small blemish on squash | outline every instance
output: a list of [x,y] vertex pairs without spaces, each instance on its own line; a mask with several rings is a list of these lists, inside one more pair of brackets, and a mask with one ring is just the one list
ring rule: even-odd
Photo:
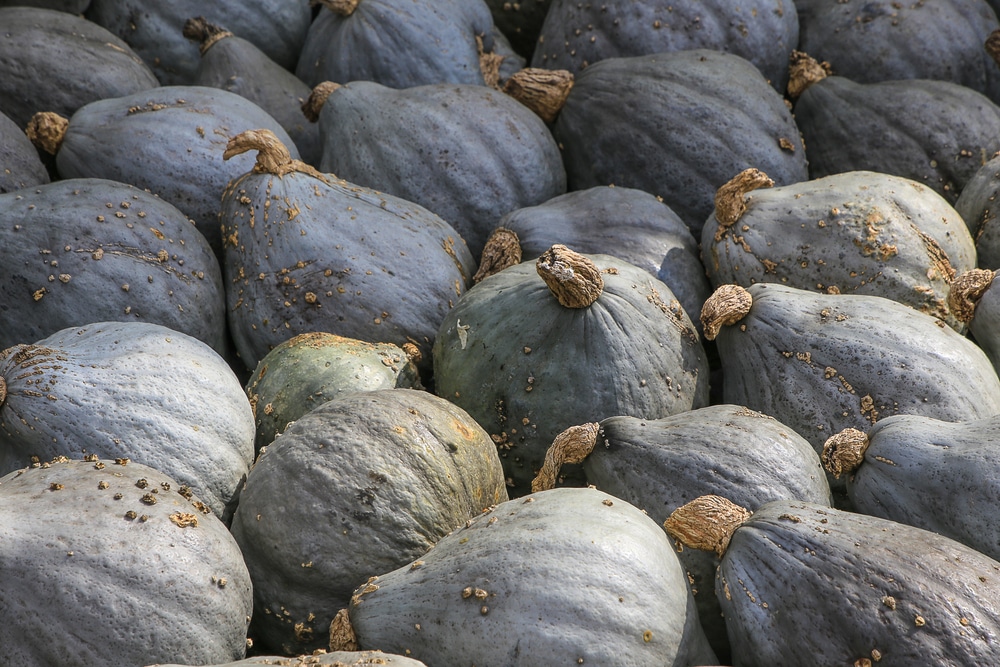
[[653,638],[653,634],[651,630],[647,630],[645,631],[644,631],[642,636],[645,643],[647,643],[651,642]]
[[926,621],[922,616],[918,615],[914,618],[915,627],[922,627],[926,625]]

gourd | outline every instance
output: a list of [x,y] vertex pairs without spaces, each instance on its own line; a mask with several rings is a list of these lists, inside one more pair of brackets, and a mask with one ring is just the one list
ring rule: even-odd
[[81,108],[69,119],[43,112],[34,116],[28,132],[45,151],[54,155],[60,178],[102,178],[130,184],[149,191],[175,206],[194,221],[217,255],[221,258],[222,243],[218,220],[220,195],[231,178],[252,168],[254,160],[248,156],[226,165],[223,154],[228,139],[246,130],[266,128],[274,132],[297,159],[298,155],[293,143],[279,123],[254,103],[234,93],[204,86],[162,86],[149,91],[91,103]]
[[[287,667],[309,667],[313,665],[326,665],[330,667],[362,667],[374,665],[387,665],[393,667],[427,667],[423,662],[403,656],[384,653],[380,651],[335,651],[318,654],[301,655],[291,658],[280,656],[257,656],[238,661],[209,667],[250,667],[264,665]],[[184,666],[161,664],[148,667],[182,667]]]
[[104,179],[76,178],[0,195],[0,300],[5,304],[5,322],[0,331],[0,350],[19,343],[35,342],[65,328],[104,321],[150,322],[193,336],[224,355],[228,344],[222,277],[218,261],[205,239],[176,207],[134,186]]
[[997,451],[1000,446],[1000,419],[995,418],[955,423],[914,415],[898,415],[880,421],[866,432],[849,428],[834,435],[824,445],[823,458],[827,471],[846,480],[846,491],[855,511],[925,529],[958,541],[994,559],[1000,558],[1000,528],[991,509],[1000,498],[1000,471],[997,467]]
[[0,194],[36,185],[46,184],[50,182],[50,177],[35,148],[27,137],[23,129],[7,116],[0,111]]
[[[875,0],[862,3],[845,3],[834,0],[795,0],[800,28],[798,48],[820,60],[827,61],[838,75],[859,83],[871,83],[890,80],[921,79],[946,81],[966,86],[1000,102],[1000,73],[983,45],[992,31],[1000,26],[997,17],[986,0],[941,0],[937,2],[897,3],[890,0]],[[901,111],[896,119],[905,122],[907,112]]]
[[85,16],[123,39],[147,63],[163,86],[192,85],[199,60],[198,49],[183,36],[183,25],[190,17],[205,16],[208,21],[225,26],[235,34],[251,41],[279,65],[289,70],[294,70],[312,19],[312,14],[308,0],[215,0],[208,4],[200,0],[177,0],[149,5],[141,0],[92,0]]
[[981,166],[967,182],[953,206],[964,219],[972,234],[976,244],[978,268],[993,270],[1000,268],[1000,234],[997,229],[997,211],[994,203],[1000,191],[1000,157],[994,156]]
[[235,35],[224,28],[208,22],[202,17],[193,17],[184,23],[184,36],[198,44],[201,56],[193,80],[193,84],[227,90],[251,100],[278,121],[292,139],[304,162],[317,166],[320,157],[319,129],[307,120],[301,109],[312,89],[292,73],[278,64],[251,41]]
[[1000,368],[1000,294],[1000,290],[991,289],[997,272],[985,269],[973,269],[958,275],[953,283],[953,290],[950,296],[950,304],[959,319],[968,326],[969,332],[977,344],[985,353],[995,368]]
[[416,346],[424,368],[430,368],[429,352],[441,320],[466,288],[475,264],[459,233],[439,217],[416,204],[324,174],[295,159],[273,133],[252,130],[233,137],[224,154],[227,160],[249,151],[257,151],[256,165],[231,182],[223,193],[220,216],[225,244],[224,259],[230,327],[236,348],[247,368],[254,368],[273,347],[298,334],[321,331],[362,340]]
[[717,192],[715,213],[702,229],[702,249],[707,273],[713,285],[736,284],[746,287],[757,282],[780,283],[800,289],[848,294],[865,294],[889,298],[946,321],[958,331],[965,329],[947,305],[953,278],[976,266],[976,246],[963,220],[945,199],[927,186],[905,178],[865,171],[846,172],[786,186],[767,188],[770,178],[753,168],[737,176]]
[[246,654],[246,635],[251,609],[251,582],[239,548],[224,524],[205,510],[205,505],[177,480],[153,468],[126,459],[106,460],[91,456],[84,460],[63,459],[12,472],[0,478],[0,577],[5,583],[0,589],[0,638],[6,663],[32,667],[67,664],[131,667],[172,660],[198,665],[239,660]]
[[660,197],[688,225],[697,240],[712,211],[716,190],[747,167],[757,167],[780,185],[808,180],[806,157],[796,124],[783,99],[752,64],[739,56],[703,49],[697,49],[642,56],[606,59],[590,65],[578,75],[554,121],[553,135],[562,147],[569,190],[581,190],[602,184],[636,188]]
[[[685,311],[697,325],[701,307],[712,291],[702,264],[698,245],[687,226],[670,208],[651,194],[631,188],[596,186],[555,197],[541,204],[512,211],[501,218],[497,227],[509,230],[516,235],[523,260],[536,258],[555,243],[562,243],[584,254],[599,253],[613,255],[647,271],[666,284],[682,304]],[[503,236],[499,235],[494,243],[502,243]]]
[[632,505],[592,488],[559,488],[502,503],[446,537],[420,559],[367,581],[356,590],[349,607],[331,624],[331,650],[353,644],[411,655],[431,665],[500,665],[593,664],[606,666],[683,665],[715,664],[715,656],[707,646],[681,566],[665,534],[656,523]]
[[314,101],[323,144],[321,168],[351,182],[412,201],[443,217],[465,240],[474,257],[479,256],[487,238],[503,215],[516,209],[541,203],[566,192],[566,180],[560,150],[544,122],[526,107],[504,94],[482,85],[434,84],[398,90],[372,82],[357,81],[335,88],[320,105],[322,87]]
[[608,255],[583,255],[557,243],[535,261],[512,266],[476,284],[457,301],[440,326],[433,350],[435,392],[466,410],[490,434],[500,451],[513,497],[526,494],[553,438],[570,426],[619,414],[654,419],[708,405],[708,362],[697,331],[667,286],[642,269]]
[[126,458],[162,471],[197,494],[208,509],[228,522],[240,486],[253,458],[254,419],[244,390],[222,357],[203,342],[160,325],[140,322],[106,322],[65,329],[32,344],[18,344],[0,352],[0,469],[3,473],[57,456],[97,455],[102,458]]
[[394,89],[441,83],[484,85],[488,68],[481,60],[494,52],[492,15],[484,0],[411,0],[405,3],[386,0],[321,0],[319,13],[309,29],[296,70],[297,76],[313,88],[326,80],[344,84],[354,81],[372,81]]
[[893,414],[912,414],[950,421],[968,421],[1000,415],[1000,380],[985,353],[974,343],[933,317],[887,298],[867,295],[820,294],[775,283],[757,283],[746,289],[730,285],[719,287],[702,310],[705,337],[715,341],[723,372],[723,400],[771,415],[806,438],[820,452],[828,436],[850,427],[862,430]]
[[[588,481],[604,492],[637,506],[660,525],[676,508],[704,494],[723,495],[752,510],[771,500],[788,499],[831,505],[832,497],[819,456],[808,441],[774,418],[738,405],[713,405],[654,420],[616,416],[567,429],[556,438],[546,455],[545,464],[531,486],[535,492],[552,487],[564,462],[582,463]],[[686,573],[697,606],[702,627],[721,662],[728,663],[730,653],[724,618],[713,590],[718,558],[709,552],[678,547],[677,554]]]
[[707,2],[703,0],[680,0],[665,4],[637,4],[622,0],[618,0],[597,4],[584,4],[568,0],[554,0],[547,12],[531,62],[532,66],[568,70],[577,74],[590,65],[609,57],[627,57],[694,49],[712,49],[736,54],[752,62],[777,91],[782,92],[788,79],[789,55],[799,42],[799,25],[795,4],[784,0]]
[[278,345],[261,360],[247,383],[247,393],[254,411],[257,428],[255,443],[257,451],[267,445],[291,423],[319,405],[346,393],[394,388],[422,388],[415,360],[408,355],[414,352],[413,344],[405,344],[406,348],[386,343],[373,343],[322,332],[300,334]]
[[883,519],[800,501],[776,500],[751,512],[717,496],[706,496],[676,510],[665,524],[667,531],[690,547],[713,550],[721,557],[715,589],[727,621],[735,667],[760,667],[779,664],[872,665],[952,664],[956,665],[993,664],[1000,658],[1000,650],[990,638],[996,635],[1000,618],[995,601],[1000,593],[1000,563],[972,549],[935,533]]
[[231,529],[243,552],[254,586],[255,611],[251,631],[257,645],[292,655],[323,647],[328,643],[327,628],[337,612],[348,603],[354,589],[371,577],[421,558],[440,539],[492,505],[508,500],[503,475],[495,448],[486,433],[465,412],[435,395],[412,389],[387,389],[342,395],[311,410],[286,429],[261,455],[247,478]]
[[508,38],[514,50],[526,59],[531,58],[547,12],[551,4],[551,0],[528,0],[524,2],[513,3],[502,0],[485,0],[492,14],[495,27]]
[[104,28],[80,16],[53,9],[21,6],[0,7],[0,24],[4,31],[0,46],[0,110],[23,129],[35,113],[48,110],[67,117],[89,102],[133,94],[160,85],[152,71],[126,43]]
[[806,146],[810,176],[816,178],[847,171],[867,170],[909,178],[928,185],[953,204],[964,187],[989,156],[1000,150],[1000,108],[985,95],[961,84],[946,81],[915,79],[862,83],[840,76],[828,76],[809,85],[799,96],[795,106],[795,118]]

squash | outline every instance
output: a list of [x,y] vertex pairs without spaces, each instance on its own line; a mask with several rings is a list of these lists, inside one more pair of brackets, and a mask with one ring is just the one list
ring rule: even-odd
[[331,650],[350,643],[410,655],[431,665],[531,665],[588,664],[608,667],[715,664],[715,657],[706,642],[681,566],[665,534],[656,523],[631,504],[594,489],[559,488],[502,503],[446,537],[420,559],[367,581],[356,590],[349,607],[331,624]]
[[926,184],[953,204],[964,187],[989,156],[1000,150],[1000,107],[983,94],[957,83],[933,80],[906,80],[860,83],[841,76],[829,76],[807,86],[795,103],[795,118],[806,146],[810,176],[816,178],[847,171],[867,170],[904,177]]
[[231,333],[241,358],[250,370],[275,346],[298,334],[321,331],[362,340],[416,346],[424,368],[430,369],[429,353],[441,320],[466,288],[475,264],[460,235],[438,216],[415,204],[321,173],[293,157],[272,132],[251,130],[232,138],[224,155],[227,160],[249,151],[257,151],[256,166],[231,182],[223,193],[220,217],[225,242],[224,261]]
[[92,0],[85,16],[123,39],[150,66],[163,86],[191,85],[199,60],[198,49],[183,36],[183,25],[189,18],[203,15],[211,22],[225,26],[235,34],[251,41],[279,65],[289,70],[294,69],[312,19],[312,14],[308,0],[214,0],[210,4],[199,0],[178,0],[150,5],[140,0]]
[[89,102],[133,94],[159,85],[152,71],[128,45],[104,28],[79,16],[58,10],[33,7],[0,7],[0,24],[3,28],[3,38],[0,42],[0,110],[23,129],[35,113],[48,110],[67,117]]
[[86,461],[62,459],[9,473],[0,479],[0,577],[5,583],[0,589],[0,638],[6,663],[32,667],[73,664],[125,667],[175,660],[197,665],[237,660],[245,657],[247,628],[251,611],[251,582],[238,546],[227,529],[188,488],[163,472],[127,459],[109,460],[88,457]]
[[973,236],[976,246],[978,267],[982,269],[995,270],[1000,268],[1000,232],[997,228],[997,209],[994,203],[1000,193],[1000,156],[994,156],[977,170],[965,185],[954,205],[955,209],[963,217]]
[[[795,0],[800,26],[799,49],[820,60],[828,61],[836,74],[859,83],[920,79],[946,81],[966,86],[1000,102],[1000,73],[983,45],[992,31],[1000,27],[1000,22],[986,0],[939,0],[935,2],[898,3],[893,0],[871,0],[861,3],[847,3],[834,0]],[[905,123],[907,112],[901,110],[896,118]]]
[[201,56],[193,80],[193,84],[223,89],[240,95],[254,102],[279,122],[293,140],[304,161],[318,167],[320,155],[319,129],[308,121],[301,108],[311,93],[311,88],[292,73],[278,64],[251,41],[235,35],[222,27],[210,23],[201,16],[187,19],[184,25],[184,36],[198,44]]
[[747,170],[735,178],[717,192],[715,213],[702,230],[702,251],[712,285],[737,284],[745,287],[758,282],[780,283],[801,289],[849,294],[866,294],[889,298],[946,321],[958,331],[965,329],[947,305],[952,279],[976,266],[976,248],[964,221],[944,198],[922,183],[899,177],[866,171],[847,172],[787,186],[766,188],[769,179],[758,170]]
[[501,465],[489,436],[462,410],[428,392],[409,389],[389,389],[341,395],[315,408],[287,428],[258,459],[246,481],[231,529],[243,552],[254,586],[255,613],[250,632],[257,646],[291,655],[312,651],[328,644],[326,631],[338,610],[347,604],[354,589],[370,577],[401,566],[422,556],[440,539],[492,505],[508,500]]
[[1000,417],[955,423],[914,415],[897,415],[878,422],[866,432],[848,428],[828,439],[823,448],[824,465],[831,474],[845,477],[847,494],[855,511],[925,529],[958,541],[994,559],[1000,558],[1000,526],[991,510],[1000,499],[1000,470],[997,466],[997,453],[1000,448]]
[[523,2],[512,3],[506,0],[485,0],[492,14],[495,27],[508,39],[515,52],[527,59],[531,58],[546,15],[551,4],[551,0],[527,0]]
[[273,131],[297,159],[298,154],[291,139],[277,121],[250,100],[227,91],[203,86],[162,86],[149,91],[91,103],[80,108],[69,120],[44,111],[34,116],[28,130],[36,144],[54,156],[61,178],[102,178],[130,184],[149,191],[175,206],[194,221],[217,255],[221,258],[222,242],[218,221],[220,195],[231,178],[252,168],[254,161],[247,155],[227,165],[222,157],[228,139],[243,131],[264,128]]
[[967,325],[973,339],[984,352],[996,369],[1000,369],[1000,301],[1000,289],[994,290],[993,283],[997,272],[985,269],[973,269],[957,276],[953,283],[953,290],[950,296],[950,303],[953,310],[963,323]]
[[406,348],[386,343],[372,343],[321,332],[311,332],[298,335],[276,346],[258,364],[247,384],[246,391],[254,411],[257,428],[255,443],[257,451],[267,445],[291,423],[319,405],[346,393],[394,388],[422,388],[415,360],[407,354],[414,351],[412,344],[405,344]]
[[[660,525],[676,508],[704,494],[723,495],[752,510],[771,500],[788,499],[831,505],[833,500],[819,456],[809,442],[772,417],[737,405],[713,405],[654,420],[617,416],[567,429],[556,438],[546,455],[545,464],[531,486],[535,492],[551,488],[564,462],[582,463],[588,481],[604,492],[637,506]],[[677,553],[692,590],[703,629],[720,661],[729,663],[730,653],[724,619],[713,589],[718,558],[706,551],[678,547]]]
[[694,49],[653,55],[606,59],[592,64],[575,77],[575,81],[553,125],[553,134],[562,147],[570,191],[611,184],[634,188],[659,196],[689,227],[697,240],[712,210],[716,190],[745,168],[756,167],[769,175],[779,186],[808,179],[806,157],[795,121],[781,97],[754,66],[740,56],[702,49]]
[[157,324],[138,322],[106,322],[64,329],[35,343],[14,345],[0,353],[0,469],[3,473],[57,456],[97,455],[102,458],[125,458],[156,468],[195,492],[211,511],[228,522],[239,487],[250,466],[253,455],[254,422],[249,403],[238,380],[220,355],[200,341]]
[[484,85],[486,81],[481,56],[494,52],[492,15],[484,0],[411,0],[405,3],[386,0],[319,0],[320,10],[309,29],[296,70],[296,75],[312,88],[326,80],[344,84],[354,81],[372,81],[394,89],[441,83]]
[[0,111],[0,194],[36,185],[42,185],[50,182],[50,177],[35,148],[27,137],[23,129],[7,116]]
[[541,204],[514,210],[502,217],[497,225],[516,234],[523,259],[535,259],[555,243],[562,243],[584,254],[601,253],[615,256],[647,271],[666,284],[681,303],[689,317],[697,324],[702,305],[712,291],[701,262],[698,244],[687,226],[670,208],[651,194],[631,188],[597,186],[555,197]]
[[[384,653],[380,651],[336,651],[317,654],[300,655],[293,658],[281,656],[273,656],[261,655],[234,662],[208,667],[252,667],[256,666],[277,665],[284,667],[310,667],[314,665],[323,665],[331,667],[364,667],[374,665],[386,665],[390,667],[427,667],[423,662],[403,656]],[[147,667],[185,667],[180,665],[157,664]]]
[[224,355],[228,342],[221,268],[207,241],[176,207],[134,186],[105,179],[68,179],[0,196],[0,299],[4,304],[5,324],[0,330],[0,349],[24,342],[34,342],[69,327],[111,320],[160,324],[198,339]]
[[[723,400],[771,415],[805,437],[819,453],[828,437],[850,426],[862,430],[893,414],[912,414],[950,421],[968,421],[1000,415],[1000,379],[984,352],[974,343],[938,320],[888,298],[868,295],[820,294],[775,283],[757,283],[746,289],[731,285],[720,286],[706,304],[701,314],[706,338],[715,340],[723,369]],[[831,485],[843,488],[843,480]]]
[[364,187],[369,187],[416,203],[441,216],[460,233],[475,258],[479,256],[487,238],[503,215],[516,209],[541,203],[566,192],[566,180],[560,150],[544,122],[527,108],[505,94],[481,85],[435,84],[398,90],[372,82],[356,81],[333,89],[319,106],[320,95],[315,99],[323,146],[321,169]]
[[1000,658],[1000,649],[992,639],[1000,629],[998,562],[947,537],[896,522],[801,501],[775,500],[751,513],[720,496],[706,496],[676,510],[665,523],[666,531],[690,547],[714,550],[721,558],[715,589],[727,621],[735,667],[759,667],[775,665],[912,665],[925,663],[956,665],[995,664]]
[[531,62],[532,66],[568,70],[577,74],[590,65],[609,57],[628,57],[695,49],[711,49],[739,55],[754,64],[777,91],[783,92],[788,79],[789,55],[799,42],[799,25],[795,4],[786,0],[738,1],[674,0],[670,3],[637,4],[626,0],[613,0],[601,3],[580,3],[573,0],[554,0],[546,15]]
[[555,436],[569,426],[620,414],[653,419],[708,405],[708,362],[697,331],[667,286],[644,270],[608,255],[583,255],[557,243],[536,260],[512,266],[476,284],[457,301],[440,326],[433,349],[435,392],[465,409],[490,434],[500,451],[513,496],[525,495]]

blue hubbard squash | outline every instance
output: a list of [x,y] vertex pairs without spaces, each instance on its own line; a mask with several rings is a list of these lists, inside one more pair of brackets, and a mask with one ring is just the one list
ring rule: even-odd
[[708,363],[699,334],[670,289],[646,271],[609,255],[583,255],[557,243],[533,262],[522,262],[484,279],[463,295],[440,324],[433,351],[435,392],[465,409],[491,435],[500,452],[513,497],[527,493],[553,439],[566,427],[619,414],[654,419],[708,405]]
[[[426,667],[425,663],[405,656],[389,654],[377,651],[335,651],[316,654],[309,654],[292,657],[273,655],[258,655],[246,659],[207,667],[258,667],[279,665],[283,667],[310,667],[314,665],[332,667],[365,667],[379,665],[394,667]],[[160,664],[152,667],[186,667],[181,665],[171,664]]]
[[995,270],[1000,268],[1000,230],[997,223],[998,208],[995,202],[1000,194],[1000,156],[993,156],[973,174],[964,187],[954,205],[957,212],[963,217],[973,236],[976,246],[978,267],[982,269]]
[[271,349],[298,334],[321,331],[360,340],[415,346],[423,369],[430,369],[430,351],[440,322],[465,290],[476,265],[461,236],[441,218],[418,205],[323,173],[295,159],[274,133],[265,130],[243,132],[231,140],[224,154],[226,159],[241,157],[248,151],[256,151],[256,165],[233,180],[223,192],[220,217],[224,239],[224,267],[231,334],[243,363],[252,370]]
[[36,149],[26,135],[24,130],[5,114],[0,111],[0,194],[31,186],[50,183],[50,176]]

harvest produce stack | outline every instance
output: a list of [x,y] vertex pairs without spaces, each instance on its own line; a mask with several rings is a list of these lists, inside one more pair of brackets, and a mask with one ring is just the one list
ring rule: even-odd
[[731,666],[1000,665],[1000,332],[993,281],[1000,266],[1000,3],[995,0],[606,0],[240,0],[0,0],[0,666],[470,665]]

